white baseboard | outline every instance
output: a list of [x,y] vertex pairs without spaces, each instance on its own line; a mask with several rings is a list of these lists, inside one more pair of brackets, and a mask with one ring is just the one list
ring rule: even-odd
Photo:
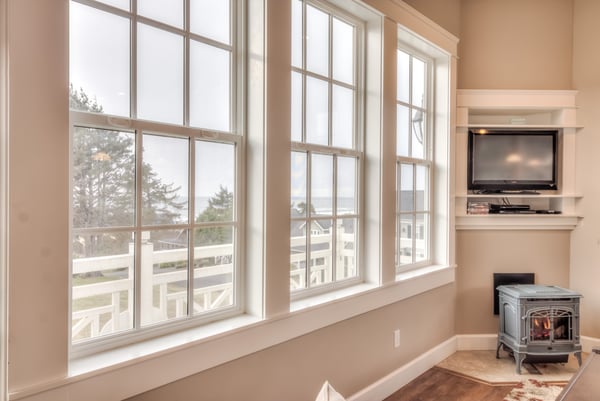
[[451,355],[457,350],[457,345],[456,336],[454,336],[406,364],[369,386],[348,398],[348,401],[381,401],[383,400],[420,375]]
[[[466,350],[495,350],[497,345],[497,334],[477,334],[473,335],[456,335],[457,347],[457,351]],[[581,336],[582,351],[587,353],[591,352],[593,348],[600,348],[600,338],[597,338],[585,336]]]
[[472,334],[467,335],[456,335],[457,343],[457,351],[470,350],[495,350],[497,346],[497,334]]
[[581,339],[582,351],[588,353],[592,351],[592,348],[600,348],[600,339],[591,337],[583,336],[581,336]]
[[[474,334],[472,335],[457,335],[449,339],[406,364],[374,383],[348,398],[348,401],[381,401],[388,397],[429,369],[433,367],[443,360],[457,351],[476,350],[495,350],[497,346],[497,334]],[[583,352],[591,352],[591,349],[595,347],[600,348],[600,339],[590,337],[582,336],[581,341]]]
[[[459,335],[455,336],[457,343],[457,351],[466,350],[495,350],[497,345],[497,334],[476,334],[474,335]],[[582,351],[587,353],[591,352],[593,348],[600,348],[600,338],[596,338],[582,335],[580,340],[582,347]]]

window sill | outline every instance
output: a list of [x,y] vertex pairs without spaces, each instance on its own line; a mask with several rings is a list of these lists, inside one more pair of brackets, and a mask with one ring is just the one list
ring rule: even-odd
[[260,322],[260,318],[249,315],[243,315],[175,333],[162,336],[111,350],[105,351],[71,360],[69,364],[69,377],[84,375],[90,372],[104,369],[109,367],[134,361],[139,362],[148,357],[158,357],[162,354],[174,351],[181,347],[193,346],[210,339],[214,339],[224,334],[231,333]]
[[320,306],[328,303],[342,300],[362,293],[368,291],[373,290],[378,288],[378,286],[374,284],[363,283],[351,286],[345,288],[297,300],[291,302],[290,307],[290,312],[296,312],[311,308]]
[[[323,328],[336,323],[454,282],[455,278],[455,266],[429,266],[398,275],[397,281],[381,286],[370,284],[361,284],[325,294],[293,302],[290,313],[266,320],[253,316],[245,315],[108,351],[70,361],[70,368],[68,377],[12,392],[11,400],[30,398],[54,400],[69,399],[85,399],[89,401],[121,400],[194,374]],[[106,386],[107,382],[118,382],[120,386]],[[145,376],[148,380],[138,380]]]
[[[426,266],[417,268],[405,271],[397,274],[396,277],[396,281],[400,282],[413,279],[433,273],[444,270],[449,268],[448,266],[440,265],[428,265]],[[455,267],[454,265],[450,267]]]

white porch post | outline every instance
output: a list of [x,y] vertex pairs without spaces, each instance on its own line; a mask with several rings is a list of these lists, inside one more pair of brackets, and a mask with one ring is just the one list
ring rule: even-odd
[[153,323],[153,245],[150,241],[150,232],[142,232],[140,262],[141,260],[141,267],[140,271],[141,275],[140,280],[140,322],[141,326]]

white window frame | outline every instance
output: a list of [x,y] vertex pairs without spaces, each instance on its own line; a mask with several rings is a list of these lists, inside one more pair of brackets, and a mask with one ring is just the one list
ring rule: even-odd
[[[364,143],[364,58],[365,29],[364,24],[360,19],[330,3],[312,0],[303,0],[302,14],[302,33],[306,31],[306,6],[310,5],[328,14],[330,23],[329,42],[329,71],[327,77],[309,71],[306,67],[306,40],[302,40],[302,67],[291,66],[292,73],[302,74],[302,138],[300,142],[291,140],[291,153],[305,153],[307,168],[306,175],[306,203],[310,204],[311,172],[311,156],[316,154],[333,156],[332,186],[333,207],[331,215],[312,217],[308,208],[306,217],[292,218],[292,221],[305,222],[306,227],[311,227],[314,221],[328,219],[332,221],[332,227],[336,227],[336,221],[348,218],[356,218],[356,242],[355,247],[357,276],[337,280],[335,275],[336,265],[335,229],[332,233],[331,259],[332,281],[312,287],[309,285],[310,267],[310,230],[306,230],[306,245],[305,288],[291,291],[291,301],[309,297],[354,285],[364,280],[364,270],[362,261],[363,194],[364,189],[363,179],[364,153],[363,149]],[[328,145],[306,143],[306,77],[314,77],[327,82],[329,91],[328,110],[332,111],[332,88],[334,83],[354,91],[353,149],[332,146],[332,121],[330,112],[328,123]],[[354,85],[334,80],[332,76],[332,22],[334,18],[338,19],[355,27],[354,50]],[[356,214],[337,215],[337,157],[352,157],[356,159]]]
[[[189,29],[189,15],[184,20],[184,27],[181,29],[135,14],[133,10],[127,11],[93,0],[70,0],[84,5],[129,19],[131,55],[130,68],[130,118],[70,110],[70,134],[72,139],[75,127],[83,127],[135,133],[136,176],[135,194],[135,224],[127,227],[104,227],[88,229],[76,229],[70,224],[70,239],[76,231],[105,233],[110,232],[135,232],[134,305],[134,320],[133,329],[96,337],[74,344],[70,335],[69,344],[70,358],[79,358],[106,350],[239,315],[243,313],[245,306],[243,272],[244,210],[243,202],[245,189],[243,170],[245,158],[244,89],[244,70],[242,53],[243,33],[243,1],[231,0],[231,19],[230,46],[191,33]],[[235,179],[233,220],[229,222],[219,222],[218,226],[230,226],[234,228],[234,238],[233,305],[196,315],[192,312],[194,247],[193,231],[211,224],[195,222],[194,202],[189,202],[187,223],[166,225],[142,225],[141,206],[142,187],[141,179],[143,140],[145,134],[188,139],[188,194],[194,194],[195,176],[195,140],[232,144],[235,148]],[[178,125],[137,119],[136,96],[137,69],[136,65],[137,49],[136,32],[138,22],[181,36],[184,42],[183,125]],[[140,271],[141,259],[140,255],[142,232],[182,229],[188,230],[188,242],[187,317],[173,319],[143,327],[140,323]],[[230,51],[231,55],[230,88],[230,132],[225,132],[199,128],[189,126],[190,107],[189,88],[190,43],[191,39]],[[71,244],[69,250],[70,269],[69,282],[69,334],[72,326],[72,316],[71,305],[73,260]],[[70,222],[74,213],[70,205]],[[190,1],[185,1],[185,7],[189,7]]]
[[[435,60],[399,41],[397,50],[409,54],[409,99],[407,103],[396,98],[396,105],[406,107],[409,115],[409,138],[408,148],[412,151],[412,120],[414,111],[422,111],[426,117],[425,130],[423,137],[423,158],[396,155],[396,244],[395,248],[396,274],[431,265],[433,244],[431,232],[435,226],[434,215],[432,208],[435,196],[433,183],[435,178],[433,145],[434,139],[434,98],[435,94],[434,83]],[[402,165],[411,165],[413,170],[412,180],[413,184],[413,209],[409,211],[401,211],[401,176],[400,171]],[[415,106],[412,101],[413,91],[413,72],[412,65],[415,58],[425,63],[425,75],[424,90],[425,100],[422,107]],[[402,251],[400,229],[402,216],[410,216],[412,221],[411,238],[411,263],[401,264],[400,259]],[[416,210],[416,196],[417,166],[425,167],[429,173],[426,178],[425,210]],[[426,254],[422,260],[417,260],[417,222],[417,215],[425,215],[425,235],[421,232],[425,246]]]

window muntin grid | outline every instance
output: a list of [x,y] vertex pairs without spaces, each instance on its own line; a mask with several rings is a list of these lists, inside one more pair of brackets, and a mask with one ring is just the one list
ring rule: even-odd
[[290,286],[293,296],[324,291],[360,278],[361,273],[358,267],[360,229],[359,196],[361,187],[359,178],[363,155],[360,149],[361,93],[360,60],[362,53],[361,45],[362,26],[357,20],[324,3],[298,0],[292,0],[292,114],[291,129],[292,149],[291,172],[292,176]]
[[[112,342],[121,344],[125,331],[132,340],[150,329],[171,330],[184,324],[211,320],[232,315],[241,309],[238,253],[240,237],[239,200],[242,133],[236,104],[239,76],[235,53],[237,39],[235,26],[237,2],[224,1],[218,11],[220,24],[211,32],[201,32],[203,18],[183,19],[181,24],[166,20],[146,9],[142,16],[113,1],[72,0],[71,5],[71,49],[72,193],[71,316],[73,345],[78,349]],[[79,170],[88,175],[90,165],[101,173],[95,185],[111,186],[104,194],[115,203],[101,212],[100,197],[84,197],[76,175]],[[167,62],[171,70],[158,69],[148,71],[165,52],[174,52]],[[81,198],[90,201],[89,209],[101,216],[84,222]],[[182,2],[183,7],[207,8],[206,2]],[[86,253],[84,248],[100,242],[113,244]],[[98,37],[82,34],[93,28],[102,28]],[[151,7],[165,7],[163,2],[145,1]],[[108,66],[108,70],[89,66],[90,62]],[[139,12],[140,1],[131,3]],[[160,109],[167,104],[169,112]],[[214,63],[201,62],[210,58]]]
[[396,151],[396,175],[397,179],[396,198],[396,273],[416,267],[429,264],[431,259],[431,227],[432,223],[431,200],[432,164],[430,146],[432,137],[430,120],[431,112],[429,95],[431,62],[404,49],[397,49],[397,91],[396,106],[397,110]]

